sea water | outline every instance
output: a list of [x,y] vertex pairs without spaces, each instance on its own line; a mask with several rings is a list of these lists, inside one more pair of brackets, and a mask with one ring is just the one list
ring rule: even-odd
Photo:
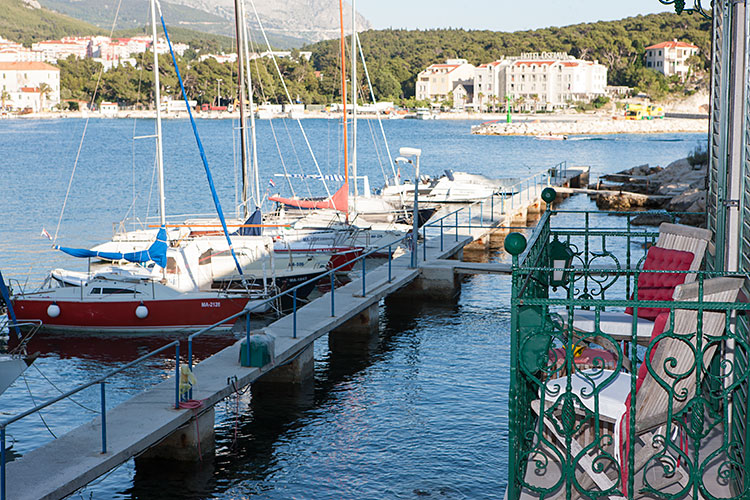
[[[478,275],[463,280],[460,297],[450,303],[386,301],[381,307],[379,335],[370,342],[331,352],[325,336],[315,343],[315,377],[312,385],[294,393],[240,393],[216,406],[216,456],[193,465],[125,463],[77,493],[72,498],[271,498],[276,499],[501,498],[507,481],[507,398],[509,378],[510,281],[506,276]],[[120,220],[133,217],[144,226],[158,222],[158,193],[153,139],[132,139],[153,134],[153,120],[4,120],[0,122],[2,161],[0,165],[0,271],[17,286],[36,287],[51,268],[86,269],[84,264],[53,250],[42,229],[62,245],[86,247],[109,239]],[[384,120],[392,159],[403,146],[422,148],[421,173],[438,176],[446,169],[479,173],[492,177],[526,177],[561,161],[591,167],[592,178],[642,164],[665,166],[706,142],[703,134],[589,136],[576,141],[539,141],[529,137],[471,136],[469,121]],[[38,334],[29,346],[42,355],[0,398],[2,416],[7,417],[99,376],[181,336]],[[343,174],[342,127],[337,120],[303,120],[304,136],[296,120],[257,121],[260,192],[304,196],[326,194],[321,182],[313,179],[291,181],[277,175]],[[168,120],[163,124],[167,215],[211,213],[213,206],[198,149],[187,120]],[[95,387],[8,427],[10,456],[17,457],[97,416],[100,390]],[[236,215],[239,171],[236,121],[203,119],[197,124],[224,211]],[[106,387],[109,408],[173,373],[174,355],[168,352],[114,377]],[[358,175],[367,175],[374,189],[393,175],[377,121],[359,123]],[[236,340],[229,334],[207,336],[196,345],[197,357],[202,359]],[[561,203],[564,209],[594,209],[588,198],[580,194]],[[414,174],[402,165],[401,179],[410,179]],[[508,257],[498,253],[487,258],[500,261]]]

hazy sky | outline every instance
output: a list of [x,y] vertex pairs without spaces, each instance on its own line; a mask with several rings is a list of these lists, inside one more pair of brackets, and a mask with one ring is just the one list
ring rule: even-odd
[[531,0],[524,1],[512,0],[467,0],[463,1],[435,0],[356,0],[356,9],[371,22],[374,28],[444,28],[448,27],[472,29],[487,29],[497,31],[514,31],[553,26],[562,26],[584,22],[593,22],[601,20],[615,20],[640,14],[673,11],[673,6],[662,5],[658,0]]

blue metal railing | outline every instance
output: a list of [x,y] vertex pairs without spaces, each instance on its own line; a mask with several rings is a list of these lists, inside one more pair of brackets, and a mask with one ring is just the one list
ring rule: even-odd
[[175,398],[174,402],[175,408],[179,408],[179,371],[180,367],[179,358],[179,341],[173,341],[125,365],[89,382],[78,386],[71,390],[10,418],[0,421],[0,475],[0,500],[6,500],[6,429],[9,425],[67,398],[95,385],[100,384],[101,427],[102,441],[102,453],[107,453],[106,404],[106,380],[113,376],[158,354],[172,347],[175,347]]
[[361,260],[362,297],[366,296],[367,292],[366,281],[366,258],[380,253],[388,248],[388,283],[392,282],[392,260],[393,248],[406,240],[411,240],[412,234],[407,234],[398,239],[362,254],[356,258],[313,278],[264,300],[250,304],[243,310],[221,321],[197,331],[188,337],[188,365],[191,370],[193,366],[193,340],[197,337],[218,327],[230,321],[236,320],[244,315],[246,319],[246,339],[247,359],[250,359],[250,317],[253,311],[257,310],[267,304],[279,301],[285,296],[292,295],[292,338],[297,338],[297,290],[330,276],[331,290],[331,316],[335,317],[335,274]]

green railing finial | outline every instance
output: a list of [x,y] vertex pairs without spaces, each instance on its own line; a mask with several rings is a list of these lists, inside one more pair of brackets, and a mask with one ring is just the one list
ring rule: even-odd
[[542,191],[541,196],[542,200],[546,203],[549,204],[553,202],[556,198],[557,194],[555,189],[551,187],[547,187]]
[[518,256],[526,249],[527,243],[526,238],[520,233],[510,233],[505,239],[504,243],[504,247],[505,251],[514,256]]

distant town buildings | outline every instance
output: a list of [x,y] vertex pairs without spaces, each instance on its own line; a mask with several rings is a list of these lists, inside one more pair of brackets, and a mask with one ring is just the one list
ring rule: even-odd
[[[134,64],[135,60],[133,56],[140,54],[151,48],[152,42],[150,37],[144,35],[127,38],[111,38],[103,36],[68,37],[57,40],[47,40],[34,43],[30,49],[11,41],[0,37],[0,62],[46,62],[54,64],[61,60],[71,56],[78,58],[91,58],[103,64],[106,70],[124,63]],[[166,40],[161,39],[157,41],[156,51],[160,54],[169,53],[169,48]],[[173,43],[173,50],[181,57],[189,47],[186,43]]]
[[47,63],[36,61],[25,61],[13,62],[0,62],[0,90],[3,96],[3,105],[7,108],[15,110],[22,110],[29,109],[36,112],[53,108],[60,102],[60,73],[59,69]]
[[[261,58],[284,58],[293,59],[293,51],[266,51],[260,53],[256,52],[250,53],[250,60]],[[237,60],[237,53],[232,53],[228,54],[222,53],[220,54],[204,54],[199,57],[199,61],[204,61],[207,59],[212,58],[221,64],[228,63],[234,64]],[[300,51],[298,57],[301,61],[303,59],[309,61],[312,56],[312,51]]]
[[416,99],[421,100],[439,101],[448,100],[451,96],[457,84],[473,80],[475,68],[464,59],[448,59],[445,64],[433,64],[418,74],[415,91]]
[[452,99],[454,108],[496,109],[505,106],[506,99],[510,97],[516,110],[550,110],[567,106],[574,101],[588,101],[605,94],[607,79],[607,68],[595,61],[580,60],[565,53],[546,53],[526,53],[519,56],[509,57],[475,67],[463,59],[450,59],[444,64],[434,64],[418,74],[416,85],[416,99],[437,102]]
[[690,65],[686,62],[690,56],[698,54],[700,48],[689,43],[673,40],[652,45],[646,48],[646,67],[660,72],[667,77],[677,75],[684,80],[687,76],[690,70]]

